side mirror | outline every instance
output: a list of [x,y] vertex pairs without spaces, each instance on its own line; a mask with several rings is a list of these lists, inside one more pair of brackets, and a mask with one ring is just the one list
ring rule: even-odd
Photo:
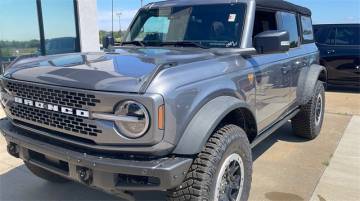
[[260,54],[274,53],[285,52],[289,51],[290,47],[290,40],[289,33],[286,31],[266,31],[261,33],[260,33],[254,37],[254,46],[257,52]]
[[115,42],[113,37],[109,35],[110,36],[105,36],[103,39],[103,47],[104,49],[108,49],[110,46],[114,46]]

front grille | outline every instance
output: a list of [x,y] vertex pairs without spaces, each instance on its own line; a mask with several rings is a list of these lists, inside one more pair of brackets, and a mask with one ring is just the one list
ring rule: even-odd
[[40,109],[23,105],[15,104],[9,108],[10,111],[13,116],[30,121],[35,122],[45,127],[61,129],[62,130],[79,134],[91,136],[97,136],[103,132],[99,129],[98,129],[96,125],[89,124],[85,122],[85,120],[81,118],[68,115]]
[[80,93],[54,89],[41,87],[18,83],[10,82],[6,82],[6,88],[15,96],[23,98],[27,98],[35,101],[39,101],[48,103],[71,107],[82,108],[85,106],[90,106],[94,107],[98,103],[101,101],[94,96],[95,95],[90,94]]

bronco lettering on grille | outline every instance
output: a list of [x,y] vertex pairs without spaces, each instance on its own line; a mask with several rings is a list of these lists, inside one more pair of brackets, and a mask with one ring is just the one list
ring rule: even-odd
[[76,109],[71,108],[67,107],[60,106],[52,104],[48,104],[41,102],[25,99],[19,97],[15,97],[14,100],[16,103],[34,107],[42,109],[45,109],[50,111],[59,112],[70,115],[74,115],[76,116],[89,118],[89,111]]

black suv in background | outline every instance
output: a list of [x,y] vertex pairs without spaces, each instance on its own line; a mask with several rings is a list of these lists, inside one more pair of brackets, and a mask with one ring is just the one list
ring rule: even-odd
[[320,59],[321,64],[327,68],[328,74],[328,80],[329,84],[341,85],[354,86],[360,87],[360,24],[328,24],[324,25],[314,25],[314,29],[317,45],[320,51],[321,61]]

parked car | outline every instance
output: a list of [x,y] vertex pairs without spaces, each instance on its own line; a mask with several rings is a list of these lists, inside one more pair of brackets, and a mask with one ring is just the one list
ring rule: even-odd
[[316,43],[320,51],[320,63],[327,68],[328,76],[328,82],[331,84],[340,85],[355,86],[360,87],[360,24],[324,24],[322,25],[314,25]]
[[131,199],[130,191],[158,190],[168,191],[168,200],[248,200],[252,178],[252,154],[251,149],[291,119],[294,134],[311,140],[319,136],[324,116],[326,68],[318,64],[319,56],[313,35],[310,10],[281,0],[219,0],[175,1],[171,0],[150,4],[141,9],[133,21],[122,45],[107,53],[83,53],[27,59],[16,62],[9,67],[1,78],[1,102],[8,118],[0,122],[0,129],[7,141],[9,154],[25,161],[26,166],[36,175],[52,182],[64,183],[71,180]]

